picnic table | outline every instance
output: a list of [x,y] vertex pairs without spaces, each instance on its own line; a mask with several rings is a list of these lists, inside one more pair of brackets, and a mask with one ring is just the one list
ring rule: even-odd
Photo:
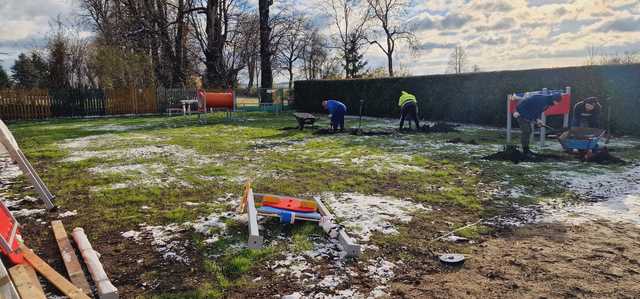
[[295,116],[298,123],[298,129],[303,130],[306,124],[314,126],[314,125],[316,118],[312,114],[308,113],[293,113],[294,117]]

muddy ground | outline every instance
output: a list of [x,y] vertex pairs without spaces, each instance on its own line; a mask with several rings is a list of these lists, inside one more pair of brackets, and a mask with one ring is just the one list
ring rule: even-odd
[[[630,138],[611,142],[615,153],[631,163],[627,165],[604,165],[585,163],[563,153],[557,144],[544,150],[558,159],[517,163],[481,159],[500,150],[505,136],[499,129],[469,126],[437,126],[449,133],[407,134],[396,132],[396,120],[366,118],[362,135],[340,134],[316,137],[311,131],[279,130],[294,123],[287,116],[273,117],[256,114],[234,123],[214,118],[204,127],[187,118],[73,120],[50,123],[29,123],[12,126],[31,160],[58,197],[59,211],[48,213],[35,211],[42,208],[39,201],[22,200],[36,195],[22,176],[0,172],[0,194],[5,202],[22,201],[10,210],[36,213],[19,216],[27,244],[61,273],[65,272],[48,223],[61,218],[69,232],[76,226],[84,227],[115,285],[120,289],[123,298],[277,298],[287,294],[307,298],[457,298],[482,297],[525,298],[532,297],[633,298],[640,294],[639,209],[638,199],[620,196],[640,194],[640,167],[634,163],[640,159],[640,141]],[[282,225],[276,220],[260,222],[266,242],[265,250],[246,249],[246,223],[233,211],[247,177],[254,177],[257,191],[320,198],[337,211],[340,220],[365,248],[360,259],[344,258],[334,242],[313,225]],[[461,268],[444,267],[437,259],[439,253],[463,253],[469,258]],[[565,208],[566,204],[578,206],[553,219],[540,220],[542,214]],[[478,220],[478,225],[454,233],[455,238],[433,239]],[[599,201],[598,214],[573,216],[589,210],[589,201]],[[0,158],[0,170],[17,169]],[[59,294],[49,285],[45,285],[52,298]],[[366,207],[360,212],[353,205]],[[591,179],[601,183],[592,187]],[[500,216],[500,221],[485,221]]]
[[471,249],[468,261],[460,268],[441,266],[411,284],[399,282],[393,284],[394,295],[409,298],[426,298],[430,297],[447,298],[579,298],[637,298],[640,293],[640,234],[637,225],[604,221],[597,221],[575,226],[556,224],[545,224],[533,225],[502,233],[476,245]]

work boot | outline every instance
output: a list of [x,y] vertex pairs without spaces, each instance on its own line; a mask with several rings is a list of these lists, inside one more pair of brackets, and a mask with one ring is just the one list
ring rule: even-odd
[[536,154],[532,152],[529,148],[530,147],[523,147],[523,155],[528,158],[531,158]]

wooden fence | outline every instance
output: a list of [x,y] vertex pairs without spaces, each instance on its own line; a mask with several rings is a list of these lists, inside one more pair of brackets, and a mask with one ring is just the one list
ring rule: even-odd
[[0,90],[0,118],[7,121],[41,119],[55,117],[79,117],[109,115],[159,113],[155,87],[142,89],[133,88],[113,90],[87,89],[80,88],[76,89],[36,90]]
[[32,119],[42,119],[52,117],[51,100],[48,95],[47,90],[0,90],[0,119],[7,120]]

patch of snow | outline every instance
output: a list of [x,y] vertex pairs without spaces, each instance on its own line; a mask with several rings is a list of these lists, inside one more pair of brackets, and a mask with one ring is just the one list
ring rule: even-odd
[[17,164],[14,163],[12,159],[8,156],[0,156],[0,183],[6,183],[12,181],[21,175],[22,175],[22,172]]
[[640,225],[640,165],[634,165],[620,172],[606,171],[600,174],[588,174],[573,172],[554,172],[550,174],[554,179],[561,182],[571,191],[588,202],[564,206],[559,209],[547,209],[547,214],[543,220],[548,222],[555,221],[560,221],[572,224],[580,224],[591,220],[604,219],[616,222],[626,222]]
[[166,171],[166,167],[161,164],[153,163],[155,164],[133,164],[113,166],[106,167],[102,166],[99,167],[89,168],[89,171],[95,174],[131,174],[132,172],[136,172],[145,175],[153,174],[162,173]]
[[161,254],[165,260],[189,264],[190,260],[186,253],[189,241],[185,241],[179,240],[180,234],[186,229],[182,225],[173,223],[165,226],[152,226],[144,224],[140,224],[141,231],[130,231],[122,233],[123,238],[131,239],[139,243],[143,239],[151,239],[151,244],[155,250]]
[[366,298],[380,298],[389,296],[389,294],[384,291],[387,289],[387,286],[376,286],[371,292],[369,296]]
[[410,201],[386,196],[376,196],[347,193],[335,195],[336,194],[327,193],[322,196],[323,202],[333,210],[335,216],[343,220],[340,223],[347,227],[349,234],[357,237],[364,242],[368,241],[371,236],[374,232],[379,232],[383,234],[394,234],[398,232],[393,222],[399,222],[406,223],[410,222],[412,218],[412,214],[418,211],[430,211],[430,207],[426,207],[421,204],[417,204]]
[[59,218],[64,218],[72,216],[76,216],[78,214],[77,210],[72,210],[74,211],[69,211],[62,213],[59,214]]
[[128,239],[132,239],[135,241],[140,241],[142,232],[131,230],[121,234],[122,237]]
[[22,210],[11,211],[11,212],[16,218],[21,217],[32,217],[30,216],[45,214],[46,210],[44,209],[20,209]]
[[128,131],[142,129],[150,126],[146,125],[124,125],[108,124],[110,125],[106,125],[95,127],[84,127],[83,130],[88,131],[111,131],[124,132]]
[[570,205],[560,209],[550,211],[549,215],[543,218],[543,221],[548,222],[558,221],[576,225],[591,221],[604,219],[615,222],[625,222],[640,225],[640,195],[626,195],[621,198],[617,198],[600,202],[585,204]]
[[367,271],[368,277],[370,277],[377,281],[378,283],[385,284],[391,280],[395,275],[393,270],[396,266],[395,264],[385,260],[381,258],[375,260],[369,260],[370,264],[367,267]]

